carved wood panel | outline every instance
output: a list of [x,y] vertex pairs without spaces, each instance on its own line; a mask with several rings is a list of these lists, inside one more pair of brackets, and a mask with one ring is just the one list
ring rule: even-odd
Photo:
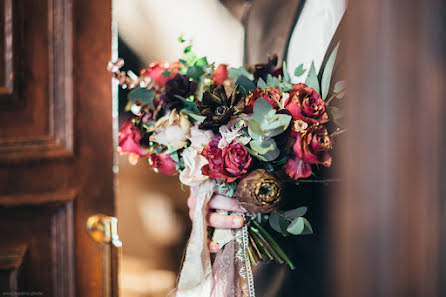
[[0,129],[0,162],[72,156],[73,146],[73,106],[72,67],[72,41],[71,0],[4,0],[0,8],[0,125],[5,128]]
[[[37,195],[26,195],[21,198],[18,194],[13,198],[23,203],[11,202],[11,197],[0,197],[0,237],[6,239],[9,246],[26,246],[30,256],[24,258],[23,263],[13,263],[8,266],[4,263],[4,267],[0,266],[0,271],[4,272],[0,276],[0,283],[9,287],[0,287],[0,291],[19,292],[36,292],[41,293],[45,296],[59,296],[74,297],[74,240],[73,198],[72,193],[49,193],[41,196]],[[8,257],[10,261],[12,253],[4,252],[3,256]],[[0,261],[2,256],[2,251],[0,248]]]

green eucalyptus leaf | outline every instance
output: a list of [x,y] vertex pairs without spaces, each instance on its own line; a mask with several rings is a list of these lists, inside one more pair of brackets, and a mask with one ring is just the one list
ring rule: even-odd
[[128,100],[133,104],[143,105],[147,104],[151,107],[155,107],[153,105],[154,94],[153,90],[149,90],[145,88],[138,87],[129,92],[128,96]]
[[259,78],[257,85],[257,88],[259,88],[263,90],[266,88],[267,88],[267,84],[265,82],[262,78]]
[[269,137],[274,137],[284,132],[288,127],[292,118],[290,115],[282,114],[276,114],[275,116],[271,118],[269,122],[265,124],[262,124],[261,128],[264,130],[264,134]]
[[300,217],[299,217],[295,219],[294,219],[291,224],[287,227],[287,232],[288,232],[294,235],[298,235],[302,233],[303,232],[305,227],[304,218]]
[[203,74],[204,76],[205,72],[205,71],[202,66],[191,66],[187,68],[187,70],[186,75],[197,81],[200,81]]
[[208,62],[206,57],[203,57],[199,58],[199,59],[195,61],[194,66],[200,67],[207,66],[208,66]]
[[304,229],[301,233],[301,235],[304,235],[313,234],[313,230],[311,225],[309,221],[305,218],[302,218],[304,222]]
[[256,89],[256,86],[253,81],[250,80],[250,79],[243,75],[240,75],[235,83],[235,85],[239,85],[239,86],[243,91],[243,92],[247,94],[252,90]]
[[295,209],[289,210],[284,212],[284,215],[291,220],[293,220],[299,217],[301,217],[305,215],[307,211],[307,207],[300,207]]
[[193,110],[186,109],[182,109],[181,112],[182,113],[186,115],[194,120],[199,122],[202,123],[206,118],[207,117],[200,114],[200,113],[192,111]]
[[178,152],[174,151],[176,152],[171,153],[170,155],[173,161],[177,162],[178,164],[179,160],[179,157]]
[[258,155],[263,157],[263,159],[269,162],[274,160],[280,155],[280,151],[277,146],[274,140],[270,138],[266,138],[268,139],[251,140],[250,145],[251,149],[255,151]]
[[279,221],[280,220],[280,216],[276,213],[274,213],[274,212],[270,214],[269,219],[269,224],[273,230],[274,230],[280,233],[282,232]]
[[267,77],[267,82],[266,82],[268,86],[278,88],[280,87],[280,82],[278,78],[276,77],[274,77],[270,74],[268,74]]
[[335,83],[334,88],[334,92],[339,92],[344,90],[345,88],[345,81],[339,81]]
[[254,80],[254,76],[245,69],[242,67],[238,67],[240,68],[230,68],[229,71],[229,78],[232,80],[236,80],[242,75],[246,77],[250,80]]
[[307,78],[305,82],[306,85],[312,88],[318,93],[320,94],[319,80],[318,79],[315,67],[314,62],[312,62]]
[[264,136],[264,132],[261,127],[261,124],[257,121],[253,119],[251,119],[247,121],[248,128],[248,132],[250,136],[254,139],[258,139]]
[[302,64],[300,65],[299,66],[295,68],[294,73],[295,76],[298,77],[302,76],[306,71],[306,69],[304,69],[304,65]]
[[252,116],[256,119],[263,119],[271,110],[275,111],[274,110],[272,106],[267,100],[262,97],[259,97],[256,101],[253,110],[254,115]]
[[329,106],[328,108],[327,106],[328,112],[331,118],[335,121],[336,121],[344,117],[344,113],[343,110],[337,107],[333,106]]
[[340,43],[338,43],[331,53],[329,58],[327,61],[322,77],[322,83],[321,81],[322,89],[322,99],[324,100],[327,98],[329,91],[333,69],[335,64],[336,58]]

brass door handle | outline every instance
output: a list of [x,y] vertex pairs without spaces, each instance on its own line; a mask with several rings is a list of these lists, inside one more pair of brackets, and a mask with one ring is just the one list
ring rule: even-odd
[[97,214],[89,217],[87,220],[86,226],[88,234],[92,239],[101,244],[102,248],[102,264],[103,286],[103,297],[119,297],[118,276],[118,270],[121,252],[122,243],[119,239],[117,228],[118,219],[117,218],[101,214]]

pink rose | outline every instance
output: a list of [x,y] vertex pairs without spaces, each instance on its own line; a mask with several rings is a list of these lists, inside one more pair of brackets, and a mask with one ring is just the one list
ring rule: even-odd
[[251,163],[252,159],[251,155],[249,154],[247,150],[242,144],[235,141],[232,141],[229,145],[223,148],[224,161],[225,165],[225,169],[228,173],[234,177],[238,178],[247,173],[247,171]]
[[243,145],[234,141],[222,149],[217,147],[221,137],[217,136],[204,148],[202,155],[207,159],[208,163],[202,167],[202,173],[214,179],[223,179],[227,182],[232,182],[246,174],[252,160],[251,156]]
[[122,127],[119,133],[119,143],[117,149],[118,154],[123,155],[129,153],[134,154],[138,156],[145,156],[148,151],[140,146],[140,141],[142,137],[137,128],[132,124],[132,119],[126,121]]
[[302,120],[310,124],[313,123],[317,123],[322,124],[328,122],[328,115],[325,107],[325,103],[317,92],[312,88],[302,83],[295,85],[289,93],[289,97],[285,100],[284,105],[285,109],[289,110],[292,116],[294,121],[298,120]]
[[149,159],[150,163],[154,169],[156,169],[161,173],[163,174],[172,176],[177,174],[176,163],[169,154],[163,153],[159,154],[151,154]]
[[220,64],[215,70],[213,73],[212,77],[215,85],[223,85],[224,81],[228,79],[228,72],[227,65],[223,64]]
[[291,158],[290,158],[285,165],[285,170],[288,175],[295,180],[299,179],[300,178],[305,178],[309,177],[312,173],[311,165],[308,163],[306,163],[302,160],[295,156]]
[[[167,82],[178,74],[179,70],[180,62],[174,62],[169,64],[164,61],[159,61],[150,64],[148,68],[141,71],[141,75],[149,77],[154,81],[157,86],[164,86]],[[170,73],[166,77],[165,73]]]
[[328,132],[324,126],[320,125],[315,125],[310,127],[303,133],[298,135],[295,143],[293,147],[294,152],[297,157],[306,163],[315,164],[320,164],[330,168],[332,159],[328,151],[332,149],[332,141],[328,134]]
[[257,99],[261,97],[265,99],[271,104],[273,108],[278,109],[278,103],[276,102],[280,102],[281,98],[281,93],[279,89],[272,87],[268,87],[263,90],[259,88],[250,91],[250,93],[247,98],[246,96],[245,112],[250,113],[254,112],[253,111],[254,106]]

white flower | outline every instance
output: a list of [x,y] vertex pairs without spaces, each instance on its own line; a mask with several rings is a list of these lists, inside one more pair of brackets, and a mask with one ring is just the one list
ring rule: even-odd
[[189,121],[186,116],[177,113],[175,109],[167,115],[161,118],[156,122],[155,127],[154,134],[150,138],[151,141],[167,146],[170,146],[177,150],[185,146],[187,140],[189,136],[189,132],[191,125]]
[[201,168],[208,163],[207,159],[200,154],[197,150],[191,147],[188,147],[183,151],[182,156],[184,161],[185,169],[181,172],[179,177],[181,182],[186,185],[190,186],[194,186],[200,184],[209,178],[209,177],[202,174]]
[[210,130],[203,130],[198,128],[199,124],[198,121],[193,128],[190,129],[190,136],[189,141],[190,139],[191,143],[190,147],[195,149],[199,152],[201,152],[208,144],[214,136],[213,132]]
[[222,149],[223,148],[230,144],[233,140],[235,140],[244,134],[243,128],[245,124],[244,123],[244,122],[239,123],[240,119],[236,118],[232,120],[228,123],[229,124],[219,127],[219,131],[222,137],[221,138],[218,144],[218,148]]

